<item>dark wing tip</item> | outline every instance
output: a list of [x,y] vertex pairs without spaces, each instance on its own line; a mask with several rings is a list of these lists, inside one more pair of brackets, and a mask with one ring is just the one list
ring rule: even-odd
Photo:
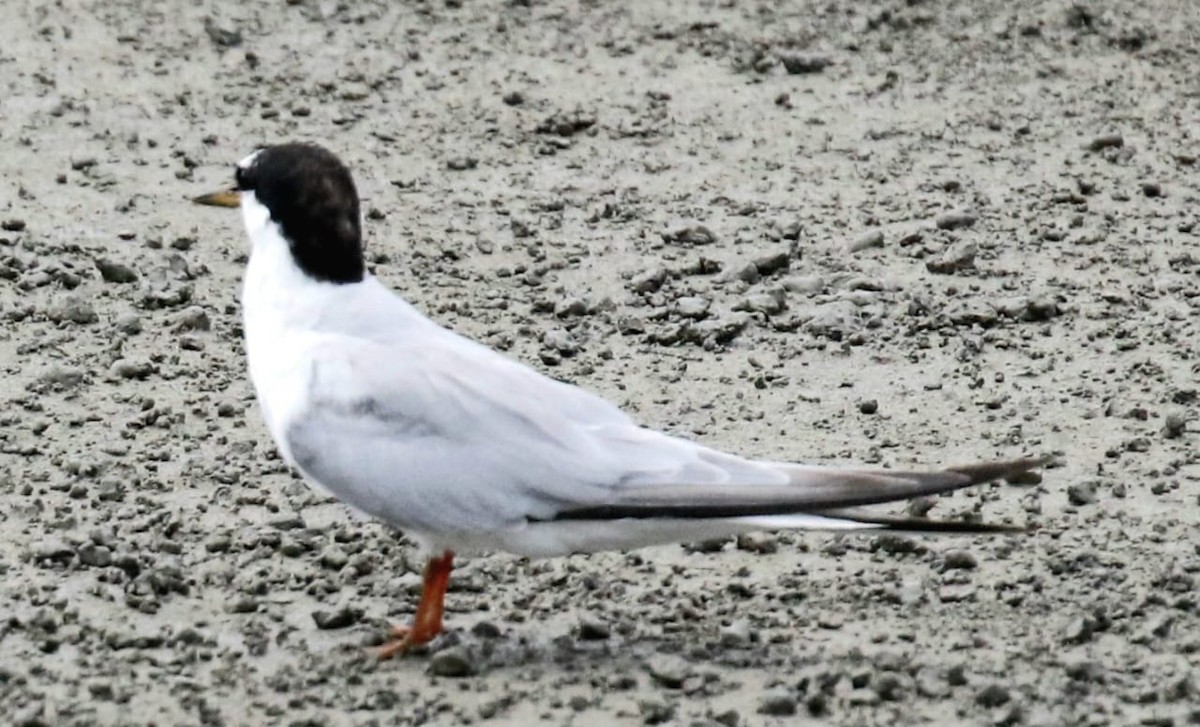
[[967,486],[1016,477],[1030,471],[1054,462],[1055,458],[1051,455],[1034,456],[1010,460],[977,463],[959,466],[947,467],[945,471],[964,475],[970,480],[962,486]]

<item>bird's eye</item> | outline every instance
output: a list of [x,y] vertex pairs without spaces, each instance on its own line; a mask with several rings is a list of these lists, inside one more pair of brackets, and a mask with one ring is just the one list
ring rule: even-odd
[[245,190],[250,189],[250,183],[249,176],[244,168],[238,167],[235,173],[235,179],[238,190]]

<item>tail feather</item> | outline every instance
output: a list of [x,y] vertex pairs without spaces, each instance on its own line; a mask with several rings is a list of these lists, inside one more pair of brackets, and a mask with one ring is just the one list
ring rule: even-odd
[[839,469],[799,465],[778,465],[788,476],[789,484],[767,485],[646,485],[618,493],[612,502],[563,510],[555,515],[554,520],[675,519],[722,519],[809,514],[854,521],[879,528],[941,531],[962,529],[968,524],[948,523],[933,527],[932,521],[877,518],[846,509],[937,494],[1019,475],[1048,463],[1049,457],[1031,457],[953,467],[933,472]]

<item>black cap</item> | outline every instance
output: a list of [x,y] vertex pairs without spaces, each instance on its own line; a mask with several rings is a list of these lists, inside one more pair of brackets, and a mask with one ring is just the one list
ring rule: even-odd
[[256,200],[268,209],[271,219],[278,224],[300,269],[317,280],[334,283],[354,283],[362,281],[365,273],[358,194],[349,169],[331,152],[317,145],[308,143],[290,143],[263,148],[251,158],[248,165],[237,169],[236,178],[238,190],[253,192]]

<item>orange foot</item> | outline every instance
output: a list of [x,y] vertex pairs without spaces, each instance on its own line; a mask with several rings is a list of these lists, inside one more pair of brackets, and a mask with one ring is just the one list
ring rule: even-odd
[[427,563],[424,570],[422,594],[412,626],[392,626],[388,633],[392,639],[381,647],[377,655],[380,660],[385,660],[405,653],[414,647],[428,643],[443,631],[444,599],[453,565],[453,552],[448,550],[440,557],[431,558]]

